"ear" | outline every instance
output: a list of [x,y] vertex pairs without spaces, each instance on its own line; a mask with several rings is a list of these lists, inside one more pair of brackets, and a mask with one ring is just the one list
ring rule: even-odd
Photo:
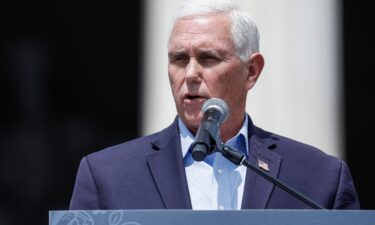
[[248,75],[246,85],[246,89],[249,90],[254,86],[262,71],[264,66],[264,59],[262,55],[258,52],[251,54],[248,64]]

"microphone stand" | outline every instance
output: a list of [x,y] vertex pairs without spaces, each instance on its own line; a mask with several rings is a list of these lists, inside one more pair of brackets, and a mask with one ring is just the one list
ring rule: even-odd
[[295,190],[281,181],[273,177],[266,172],[261,169],[257,166],[252,165],[246,158],[244,154],[242,152],[230,147],[230,146],[223,144],[221,140],[217,140],[217,142],[216,149],[226,158],[233,163],[238,166],[243,165],[250,169],[259,175],[276,185],[291,195],[303,202],[309,206],[314,209],[325,209],[324,207],[316,203],[301,193]]

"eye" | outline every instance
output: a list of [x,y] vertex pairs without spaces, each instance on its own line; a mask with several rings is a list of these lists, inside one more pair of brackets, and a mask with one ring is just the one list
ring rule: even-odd
[[183,54],[176,54],[169,57],[169,59],[170,63],[179,65],[186,64],[189,62],[189,57],[187,55]]
[[211,66],[216,64],[220,62],[220,58],[214,55],[204,54],[206,55],[202,55],[199,59],[200,63],[205,66]]
[[174,61],[181,61],[188,60],[188,57],[187,56],[177,55],[179,56],[175,56],[173,60]]
[[218,60],[218,58],[214,56],[208,55],[209,56],[205,56],[201,59],[206,60]]

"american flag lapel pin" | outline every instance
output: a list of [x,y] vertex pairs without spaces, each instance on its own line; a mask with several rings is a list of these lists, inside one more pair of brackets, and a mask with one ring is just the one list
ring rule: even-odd
[[269,172],[269,168],[267,163],[263,161],[258,159],[258,164],[259,168],[260,168],[266,171],[267,172]]

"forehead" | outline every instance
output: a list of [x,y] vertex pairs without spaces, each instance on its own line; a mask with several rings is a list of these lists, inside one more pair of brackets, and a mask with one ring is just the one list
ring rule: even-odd
[[213,15],[194,17],[187,17],[176,20],[173,26],[169,42],[169,50],[177,48],[196,47],[201,47],[220,46],[224,45],[227,47],[232,47],[233,43],[230,30],[231,28],[229,19],[227,15],[223,14],[216,14],[218,15]]

